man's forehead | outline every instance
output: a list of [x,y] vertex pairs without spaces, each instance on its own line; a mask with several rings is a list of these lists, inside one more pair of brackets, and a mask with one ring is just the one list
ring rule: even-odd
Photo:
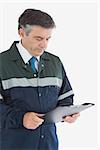
[[33,27],[30,33],[31,34],[35,36],[36,37],[49,37],[47,38],[51,37],[52,31],[54,29],[50,29],[39,27],[35,26],[37,27]]
[[33,26],[31,30],[31,31],[35,33],[36,32],[42,31],[41,32],[41,33],[44,32],[52,32],[53,29],[51,28],[45,28],[41,26]]

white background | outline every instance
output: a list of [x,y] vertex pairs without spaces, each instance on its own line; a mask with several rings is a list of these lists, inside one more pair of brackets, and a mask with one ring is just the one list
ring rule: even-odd
[[99,51],[99,22],[98,23],[99,17],[99,1],[93,0],[79,0],[53,1],[55,0],[47,1],[34,1],[34,0],[26,2],[25,0],[21,1],[17,0],[17,2],[6,1],[2,0],[4,1],[0,5],[0,51],[4,51],[4,50],[8,49],[14,40],[20,40],[17,31],[17,22],[18,18],[23,11],[28,8],[32,8],[39,9],[45,11],[51,15],[56,23],[57,27],[49,44],[47,51],[59,56],[63,63],[68,76],[74,91],[75,95],[74,100],[75,98],[75,104],[80,104],[86,102],[91,102],[95,103],[95,106],[86,110],[82,112],[80,118],[76,122],[72,124],[64,123],[57,123],[57,132],[59,139],[59,150],[96,150],[100,148],[98,143],[99,139],[99,112],[100,106],[98,88],[99,87],[98,83],[99,81],[98,76],[98,72],[99,66],[98,68],[99,61],[98,57]]

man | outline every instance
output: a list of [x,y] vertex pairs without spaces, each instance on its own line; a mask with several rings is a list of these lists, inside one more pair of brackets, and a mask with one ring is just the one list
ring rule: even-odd
[[[51,38],[52,32],[55,27],[55,24],[51,16],[46,13],[39,10],[27,9],[22,14],[19,18],[18,23],[18,32],[21,38],[21,41],[15,41],[12,45],[9,50],[1,53],[0,58],[0,96],[1,102],[0,100],[1,134],[1,149],[4,150],[58,150],[58,141],[56,133],[56,127],[54,123],[46,122],[43,116],[48,112],[60,105],[73,105],[73,92],[70,84],[67,77],[62,63],[58,57],[45,51],[47,47],[49,39]],[[63,121],[71,123],[75,121],[80,114],[73,114],[75,115],[65,117]]]

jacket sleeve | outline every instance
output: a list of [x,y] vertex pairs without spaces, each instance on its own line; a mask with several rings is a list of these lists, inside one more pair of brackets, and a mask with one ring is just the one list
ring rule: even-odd
[[4,91],[2,87],[1,80],[0,83],[0,128],[17,128],[22,127],[23,123],[22,125],[23,120],[22,122],[23,118],[23,115],[26,113],[24,112],[23,112],[17,109],[13,108],[8,105],[6,101],[6,97]]
[[63,66],[63,63],[62,65],[62,84],[59,95],[58,100],[58,107],[60,105],[61,106],[68,105],[66,106],[73,105],[73,98],[74,94],[70,83],[66,74],[65,70]]

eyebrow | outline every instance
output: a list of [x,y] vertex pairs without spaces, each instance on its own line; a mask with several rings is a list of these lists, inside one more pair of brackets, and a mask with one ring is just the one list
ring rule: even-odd
[[[33,36],[36,38],[45,39],[43,37],[39,36]],[[46,39],[50,39],[52,37],[50,36]]]

